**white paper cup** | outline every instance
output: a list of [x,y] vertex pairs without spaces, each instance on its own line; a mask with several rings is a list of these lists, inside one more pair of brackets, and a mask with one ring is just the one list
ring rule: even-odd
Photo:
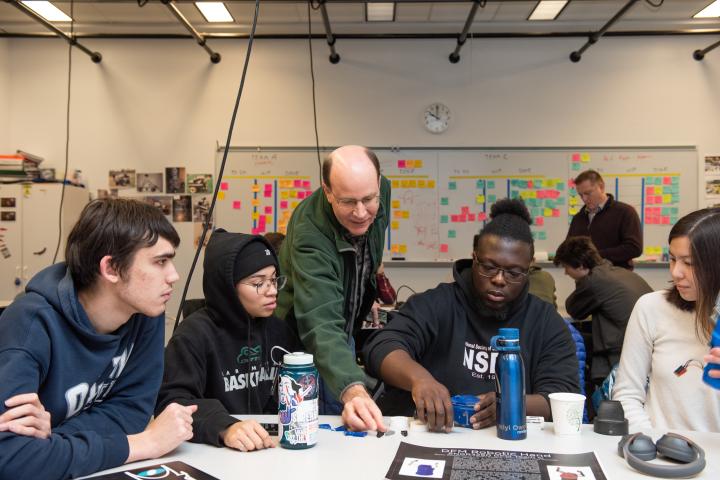
[[580,394],[562,392],[560,393],[553,393],[549,395],[553,420],[554,431],[556,435],[576,435],[580,434],[585,400],[585,396]]

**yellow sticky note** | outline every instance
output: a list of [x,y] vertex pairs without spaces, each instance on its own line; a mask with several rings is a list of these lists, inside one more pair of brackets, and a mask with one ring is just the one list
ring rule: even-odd
[[225,196],[225,192],[223,191],[219,191],[217,196],[218,200],[224,200]]
[[581,154],[581,162],[584,163],[588,163],[590,160],[590,155],[586,153],[582,153],[584,154]]
[[392,222],[391,220],[391,229],[393,230],[397,230],[399,227],[399,222],[397,220],[393,220]]
[[258,220],[259,218],[259,212],[253,212],[252,215],[252,219],[254,220]]
[[654,189],[654,194],[656,195],[660,195],[664,192],[662,192],[662,187],[660,186],[655,186]]
[[399,252],[403,254],[407,252],[407,246],[404,244],[400,244],[399,247]]
[[391,184],[393,189],[399,188],[399,181],[397,180],[392,180]]
[[550,217],[553,215],[553,211],[552,208],[544,208],[544,216],[546,217]]
[[272,215],[265,215],[265,222],[268,224],[272,223]]
[[664,194],[663,196],[662,194],[662,199],[663,203],[672,203],[672,195],[670,194]]
[[426,188],[426,181],[421,179],[422,180],[418,180],[418,188]]
[[297,201],[292,201],[291,204],[291,208],[294,209],[298,206],[299,202]]
[[414,163],[415,168],[422,168],[423,164],[423,161],[421,160],[415,160]]
[[485,203],[485,195],[477,195],[476,198],[476,202],[477,204],[481,204]]
[[289,192],[285,190],[280,192],[281,198],[282,199],[288,199],[289,197]]
[[403,212],[400,210],[395,210],[393,215],[394,215],[395,218],[402,218],[403,216]]
[[417,188],[417,184],[416,180],[409,180],[409,188]]
[[256,193],[260,191],[260,185],[258,184],[253,184],[251,188],[251,191]]
[[572,215],[576,215],[578,212],[578,208],[576,207],[570,207],[569,210],[569,214]]
[[429,180],[428,183],[428,188],[435,188],[435,180]]
[[578,201],[577,197],[570,197],[568,200],[569,205],[574,206],[578,205]]
[[391,205],[393,209],[397,209],[400,208],[400,200],[399,200],[395,199],[397,200],[392,200]]
[[259,207],[260,205],[260,199],[252,199],[251,201],[251,205],[254,207]]
[[297,198],[297,191],[295,190],[291,190],[290,193],[290,197],[293,198]]
[[400,184],[401,188],[409,188],[409,180],[402,180]]
[[402,218],[404,219],[408,219],[410,215],[409,216],[410,212],[408,211],[403,211],[402,214]]

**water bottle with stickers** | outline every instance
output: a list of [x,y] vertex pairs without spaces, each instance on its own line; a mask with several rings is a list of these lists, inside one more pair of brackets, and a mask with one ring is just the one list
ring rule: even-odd
[[495,370],[496,384],[496,419],[497,436],[502,439],[511,440],[521,440],[526,438],[527,432],[526,422],[525,385],[524,366],[520,351],[519,328],[500,328],[497,335],[491,338],[491,347],[500,353],[497,358]]
[[318,408],[318,372],[313,363],[313,355],[302,352],[294,352],[283,355],[283,362],[279,375],[279,388],[278,392],[279,406],[278,417],[280,445],[285,448],[292,449],[303,449],[312,447],[316,444],[319,425]]

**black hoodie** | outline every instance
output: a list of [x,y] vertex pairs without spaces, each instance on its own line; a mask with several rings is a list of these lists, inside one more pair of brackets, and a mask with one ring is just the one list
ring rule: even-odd
[[273,316],[265,318],[250,318],[239,300],[233,280],[233,271],[236,257],[250,241],[262,241],[274,255],[273,249],[263,237],[227,232],[220,229],[212,234],[205,251],[203,282],[206,306],[190,315],[180,323],[169,342],[165,352],[165,370],[156,408],[156,415],[172,402],[187,405],[197,404],[198,408],[193,417],[193,442],[224,446],[219,433],[238,421],[229,414],[264,414],[277,412],[277,401],[271,391],[277,368],[270,357],[281,363],[283,352],[272,347],[281,347],[289,351],[297,350],[299,342],[286,323]]
[[[434,378],[448,389],[451,394],[480,394],[495,391],[495,362],[498,352],[491,352],[490,339],[497,334],[499,328],[519,328],[521,352],[524,361],[526,390],[528,394],[547,394],[557,392],[579,392],[578,362],[575,352],[575,346],[569,331],[553,306],[528,293],[527,284],[517,299],[510,304],[504,321],[477,301],[471,277],[471,260],[458,260],[454,266],[454,282],[441,284],[432,290],[412,296],[385,328],[374,333],[363,348],[369,374],[378,377],[381,363],[387,354],[401,348],[432,374]],[[378,403],[386,415],[413,415],[414,405],[410,393],[389,386],[385,395]]]

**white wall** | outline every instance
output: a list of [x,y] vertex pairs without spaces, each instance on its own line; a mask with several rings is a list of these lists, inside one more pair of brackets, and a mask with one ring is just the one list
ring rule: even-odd
[[[717,40],[711,36],[604,38],[589,50],[579,64],[571,64],[567,55],[581,45],[584,39],[475,39],[466,43],[460,64],[451,65],[446,58],[454,47],[454,40],[338,40],[337,47],[343,61],[333,66],[327,60],[328,50],[323,41],[314,42],[320,143],[325,146],[353,143],[372,145],[438,146],[588,146],[697,145],[700,156],[720,153],[720,51],[709,53],[703,63],[692,60],[692,52]],[[83,53],[73,53],[70,155],[70,170],[81,168],[91,189],[106,188],[108,168],[135,168],[139,171],[158,171],[165,166],[184,165],[193,173],[212,169],[216,142],[224,143],[246,48],[246,40],[211,40],[212,47],[224,55],[221,64],[212,66],[203,50],[189,40],[86,40],[82,43],[104,55],[103,64],[95,65]],[[314,141],[307,41],[298,40],[258,40],[255,45],[232,145],[312,146]],[[60,169],[64,159],[67,45],[56,39],[10,39],[6,41],[10,123],[6,141],[8,149],[22,148],[46,157],[46,163]],[[439,136],[426,133],[421,126],[421,109],[435,100],[449,105],[454,117],[449,131]],[[450,277],[445,269],[392,269],[392,283],[431,286]],[[188,271],[192,228],[183,228],[184,244],[178,263],[182,272]],[[200,295],[198,272],[191,296]],[[177,293],[169,311],[176,311]]]
[[9,134],[8,130],[9,122],[9,117],[8,113],[9,109],[9,85],[8,87],[9,80],[8,39],[0,39],[0,153],[13,153],[8,144],[8,140]]

